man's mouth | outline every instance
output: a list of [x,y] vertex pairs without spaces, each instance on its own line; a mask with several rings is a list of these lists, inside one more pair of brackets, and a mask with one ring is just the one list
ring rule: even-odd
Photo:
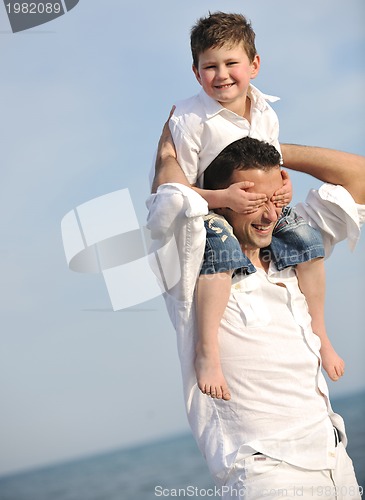
[[257,231],[263,234],[270,232],[272,226],[271,224],[267,225],[252,224],[252,227]]

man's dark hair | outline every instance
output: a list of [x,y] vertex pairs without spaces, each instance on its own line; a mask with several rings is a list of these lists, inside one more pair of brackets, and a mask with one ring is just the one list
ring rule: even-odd
[[227,146],[211,163],[204,172],[204,189],[220,189],[227,188],[231,183],[231,178],[234,170],[242,170],[257,169],[266,171],[279,166],[281,158],[279,153],[275,147],[265,142],[249,137],[245,137],[234,142]]

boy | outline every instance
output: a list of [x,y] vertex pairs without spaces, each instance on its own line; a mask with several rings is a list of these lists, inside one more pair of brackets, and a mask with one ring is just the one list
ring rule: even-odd
[[[278,99],[263,94],[249,82],[257,76],[260,66],[260,60],[255,47],[255,33],[243,15],[218,12],[198,20],[191,32],[191,47],[193,59],[193,71],[203,90],[199,94],[178,104],[170,121],[170,128],[176,148],[178,161],[185,175],[174,167],[168,171],[156,172],[153,185],[154,189],[164,182],[179,182],[193,187],[208,203],[210,209],[226,207],[240,213],[253,213],[268,201],[264,195],[250,193],[253,183],[238,183],[221,190],[204,190],[203,172],[211,162],[227,145],[240,138],[247,136],[268,142],[280,150],[278,139],[279,126],[277,116],[267,102]],[[228,300],[233,272],[239,269],[249,272],[252,265],[243,252],[229,225],[223,218],[211,212],[205,220],[207,235],[206,252],[196,292],[198,331],[195,366],[198,385],[202,392],[213,397],[229,400],[231,396],[221,368],[217,334],[219,325]],[[324,281],[323,248],[320,236],[290,209],[286,208],[276,227],[272,244],[269,249],[279,270],[295,264],[300,286],[306,298],[311,316],[313,331],[320,337],[322,345],[321,351],[323,366],[332,380],[337,380],[344,373],[344,362],[335,352],[327,336],[324,321]],[[283,170],[284,187],[274,194],[273,201],[281,208],[291,201],[291,185],[288,175]],[[256,227],[257,233],[264,235],[265,227]]]

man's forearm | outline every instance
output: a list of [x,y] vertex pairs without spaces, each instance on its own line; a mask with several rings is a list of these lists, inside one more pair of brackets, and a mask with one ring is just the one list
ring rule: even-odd
[[341,185],[349,192],[357,203],[361,204],[365,204],[365,157],[357,155],[324,148],[286,144],[281,145],[284,164],[287,168],[309,174],[325,182]]
[[179,164],[174,156],[167,154],[162,155],[158,153],[156,160],[155,170],[155,174],[152,186],[152,193],[155,193],[160,185],[167,183],[179,183],[191,187],[184,173]]
[[190,187],[190,185],[176,158],[176,152],[169,126],[169,121],[175,108],[173,105],[168,118],[164,125],[159,141],[156,155],[155,170],[155,174],[152,186],[151,192],[155,193],[160,185],[167,183],[179,183]]

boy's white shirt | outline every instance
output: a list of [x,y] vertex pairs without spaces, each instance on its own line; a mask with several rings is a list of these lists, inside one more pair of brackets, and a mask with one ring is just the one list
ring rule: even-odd
[[266,95],[250,84],[248,91],[248,96],[251,102],[251,122],[224,107],[218,102],[207,95],[203,89],[198,94],[177,103],[176,108],[169,124],[177,154],[177,159],[187,178],[190,183],[202,186],[203,174],[206,168],[219,153],[227,146],[234,141],[247,136],[270,143],[280,151],[279,138],[279,123],[277,115],[268,103],[278,101],[278,97]]

